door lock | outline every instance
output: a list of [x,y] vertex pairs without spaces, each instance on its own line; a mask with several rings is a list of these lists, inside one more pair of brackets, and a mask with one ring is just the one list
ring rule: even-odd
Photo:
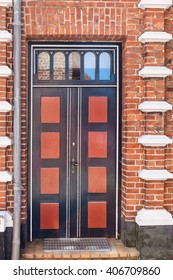
[[73,157],[72,159],[72,175],[76,174],[75,173],[75,166],[76,168],[79,164],[78,161],[77,163]]
[[72,165],[77,166],[79,165],[79,163],[75,161],[74,157],[72,160]]

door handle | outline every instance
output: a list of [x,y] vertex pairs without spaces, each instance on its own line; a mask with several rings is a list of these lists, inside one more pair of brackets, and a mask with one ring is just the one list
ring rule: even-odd
[[78,166],[79,164],[80,163],[76,162],[74,158],[72,158],[72,165],[74,166]]
[[75,173],[75,168],[76,170],[75,166],[76,168],[79,164],[78,161],[77,163],[73,157],[72,159],[72,175],[76,174]]

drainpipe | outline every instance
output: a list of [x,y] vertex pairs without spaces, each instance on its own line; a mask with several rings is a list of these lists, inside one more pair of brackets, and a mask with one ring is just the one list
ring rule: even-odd
[[14,25],[13,31],[14,40],[13,38],[14,47],[13,51],[14,55],[14,108],[13,129],[13,133],[14,143],[13,148],[14,170],[14,204],[13,223],[14,221],[13,228],[12,253],[12,260],[18,260],[20,257],[20,241],[21,219],[21,194],[22,190],[21,179],[21,0],[14,0],[14,21],[13,25]]

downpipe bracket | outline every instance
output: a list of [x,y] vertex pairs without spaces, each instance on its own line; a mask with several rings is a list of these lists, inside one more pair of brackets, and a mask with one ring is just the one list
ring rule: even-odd
[[21,191],[22,189],[22,185],[20,185],[14,184],[14,188],[13,186],[14,191]]

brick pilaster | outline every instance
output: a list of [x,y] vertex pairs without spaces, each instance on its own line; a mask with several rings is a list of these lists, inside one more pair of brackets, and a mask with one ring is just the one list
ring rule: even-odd
[[[150,180],[146,179],[145,184],[145,201],[144,206],[148,209],[155,209],[164,207],[164,188],[165,184],[163,180]],[[165,66],[165,42],[159,41],[150,40],[144,44],[144,66],[151,66],[160,67]],[[144,32],[151,32],[151,37],[153,32],[161,32],[165,31],[165,9],[160,9],[151,8],[144,10]],[[145,84],[145,100],[150,101],[165,101],[165,93],[166,79],[161,76],[159,77],[148,77],[144,78]],[[158,146],[152,147],[148,146],[143,148],[145,152],[145,164],[144,169],[149,170],[165,170],[165,147]],[[150,112],[145,114],[145,135],[165,135],[165,117],[164,113],[160,112]]]
[[[7,127],[6,122],[6,113],[3,108],[4,108],[4,104],[8,104],[7,101],[7,81],[9,74],[11,71],[7,66],[7,50],[8,40],[9,42],[8,34],[10,38],[10,34],[6,31],[7,23],[7,8],[5,7],[0,6],[0,103],[1,101],[0,108],[0,210],[7,210],[7,192],[6,183],[8,180],[8,174],[9,176],[8,169],[5,167],[7,166],[6,157],[6,147],[9,145],[8,140],[9,140],[6,136]],[[6,33],[3,32],[5,31]]]

